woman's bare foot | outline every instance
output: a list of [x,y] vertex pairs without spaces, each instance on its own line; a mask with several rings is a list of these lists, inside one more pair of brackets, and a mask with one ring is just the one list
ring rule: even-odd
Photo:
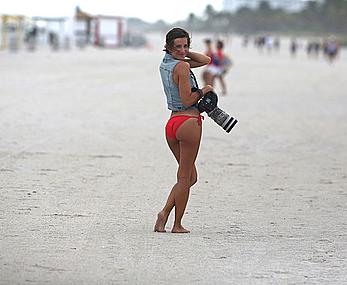
[[171,232],[174,233],[190,233],[190,231],[184,228],[182,227],[184,226],[175,226],[173,227]]
[[157,220],[154,228],[154,232],[166,232],[165,227],[167,221],[167,217],[163,214],[165,213],[159,212],[157,216]]

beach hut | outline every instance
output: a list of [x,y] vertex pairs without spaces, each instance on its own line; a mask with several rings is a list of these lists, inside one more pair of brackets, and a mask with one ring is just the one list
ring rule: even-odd
[[96,15],[94,21],[94,28],[95,32],[94,37],[94,41],[95,45],[99,46],[112,48],[113,47],[118,47],[122,46],[124,41],[124,37],[126,33],[126,22],[125,18],[116,16]]
[[4,49],[8,48],[14,51],[20,48],[21,44],[23,43],[25,31],[25,17],[21,15],[2,15],[0,18],[0,49]]
[[71,27],[70,29],[71,24],[71,20],[66,17],[33,17],[32,19],[36,26],[40,27],[39,43],[44,44],[48,44],[54,49],[60,48],[63,44],[66,45],[68,40],[71,36]]

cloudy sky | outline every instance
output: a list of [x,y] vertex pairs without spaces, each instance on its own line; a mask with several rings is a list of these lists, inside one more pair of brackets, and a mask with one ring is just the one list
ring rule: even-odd
[[212,0],[208,1],[202,0],[174,0],[170,1],[162,0],[79,0],[0,0],[0,14],[19,14],[29,16],[37,16],[56,17],[69,16],[74,13],[74,9],[78,4],[82,10],[94,14],[98,14],[140,18],[149,22],[153,22],[162,19],[169,23],[179,20],[186,19],[190,12],[198,16],[202,15],[207,5],[211,4],[217,11],[222,9],[223,4],[223,0]]

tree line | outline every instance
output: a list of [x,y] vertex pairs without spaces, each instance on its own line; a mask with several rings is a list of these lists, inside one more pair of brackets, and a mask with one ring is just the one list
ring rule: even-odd
[[[347,33],[347,0],[327,0],[325,1],[307,1],[303,9],[296,12],[289,12],[283,9],[277,8],[273,8],[269,2],[265,1],[260,2],[257,8],[242,7],[233,13],[228,11],[216,11],[212,5],[207,5],[204,12],[204,15],[200,17],[191,12],[185,20],[175,23],[175,25],[180,25],[192,31],[227,33],[252,34],[268,32],[286,34],[315,34],[319,35],[326,34],[337,34],[342,35]],[[163,21],[159,21],[151,26],[151,30],[164,30],[171,26]]]

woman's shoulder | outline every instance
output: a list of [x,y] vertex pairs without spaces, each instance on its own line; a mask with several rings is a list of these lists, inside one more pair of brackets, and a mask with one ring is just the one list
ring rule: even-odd
[[189,73],[190,68],[190,64],[188,62],[184,61],[180,60],[182,61],[180,61],[176,64],[175,71],[176,71],[180,73],[184,73],[188,72]]

